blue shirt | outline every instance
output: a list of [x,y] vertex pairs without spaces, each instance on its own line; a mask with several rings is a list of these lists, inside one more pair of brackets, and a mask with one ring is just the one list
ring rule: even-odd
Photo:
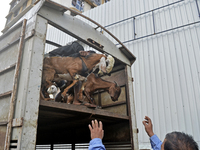
[[162,143],[158,137],[156,137],[158,136],[154,134],[154,135],[150,137],[150,142],[153,150],[161,150],[161,147]]
[[102,144],[102,140],[99,138],[94,138],[94,139],[90,141],[89,146],[89,150],[106,150],[104,145]]

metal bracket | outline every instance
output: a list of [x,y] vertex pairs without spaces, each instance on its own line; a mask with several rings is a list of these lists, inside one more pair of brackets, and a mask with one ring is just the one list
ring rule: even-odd
[[17,119],[13,119],[12,126],[13,127],[21,127],[23,124],[23,118],[15,118]]
[[25,34],[25,39],[27,39],[35,35],[35,29],[32,29],[31,31]]
[[86,40],[93,44],[97,46],[98,46],[98,47],[103,49],[105,47],[102,45],[90,38],[89,38]]

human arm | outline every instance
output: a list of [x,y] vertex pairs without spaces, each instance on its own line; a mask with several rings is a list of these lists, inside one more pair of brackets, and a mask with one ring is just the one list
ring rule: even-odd
[[162,143],[158,137],[156,137],[158,136],[154,134],[153,129],[153,125],[151,119],[147,116],[146,115],[144,119],[146,119],[142,122],[145,128],[146,133],[147,133],[150,138],[150,142],[153,149],[154,150],[161,150],[161,147]]
[[92,119],[92,125],[89,125],[90,135],[91,133],[91,139],[92,139],[89,144],[89,150],[105,150],[105,146],[102,144],[102,140],[104,135],[103,125],[101,121],[99,121],[99,124],[97,120],[93,121]]
[[153,129],[153,125],[151,119],[147,116],[146,115],[144,119],[146,119],[142,122],[145,128],[145,130],[149,137],[150,137],[154,135]]
[[152,149],[155,150],[161,150],[161,147],[162,143],[159,138],[158,138],[156,134],[154,134],[154,135],[150,137],[150,141]]

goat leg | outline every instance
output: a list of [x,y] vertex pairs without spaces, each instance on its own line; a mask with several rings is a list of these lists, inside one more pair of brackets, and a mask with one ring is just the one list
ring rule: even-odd
[[80,90],[79,89],[78,98],[79,100],[83,101],[83,93],[86,82],[83,82]]
[[67,95],[66,94],[70,88],[74,86],[79,80],[73,80],[73,83],[71,84],[66,88],[64,90],[61,95],[63,98]]
[[94,99],[91,97],[90,96],[89,92],[84,91],[85,94],[87,98],[91,104],[94,104]]

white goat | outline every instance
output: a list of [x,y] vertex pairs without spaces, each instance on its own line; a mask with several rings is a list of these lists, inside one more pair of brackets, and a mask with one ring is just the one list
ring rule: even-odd
[[[112,70],[115,62],[114,58],[110,55],[108,55],[106,60],[105,60],[108,64],[108,66],[106,68],[106,73],[108,73],[109,74]],[[103,59],[101,63],[101,60],[100,63],[98,63],[93,69],[93,73],[98,67],[99,69],[98,75],[99,73],[99,75],[103,75],[102,68],[101,67],[102,65],[101,64],[103,61]]]
[[55,86],[56,85],[52,85],[48,88],[47,92],[49,93],[49,97],[53,99],[55,99],[56,95],[60,92],[60,88]]

